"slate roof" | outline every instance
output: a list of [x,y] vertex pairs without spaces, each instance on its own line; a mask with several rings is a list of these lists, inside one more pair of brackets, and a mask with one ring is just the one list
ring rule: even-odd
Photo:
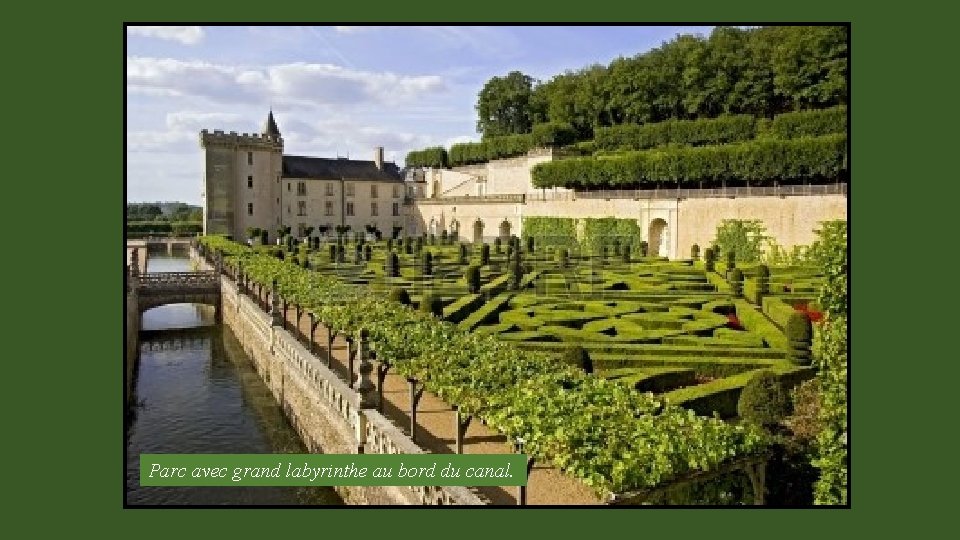
[[271,109],[265,123],[263,134],[266,135],[271,135],[276,137],[280,137],[280,132],[276,123]]
[[382,170],[378,169],[374,161],[367,161],[332,158],[325,158],[284,155],[282,159],[282,177],[287,178],[322,179],[333,180],[343,179],[357,181],[403,182],[403,177],[398,166],[391,162],[384,162]]

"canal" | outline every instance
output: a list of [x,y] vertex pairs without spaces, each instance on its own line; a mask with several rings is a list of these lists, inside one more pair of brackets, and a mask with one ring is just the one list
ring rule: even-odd
[[[139,454],[144,453],[303,453],[307,452],[230,330],[215,323],[212,307],[187,304],[154,307],[143,314],[139,365],[133,407],[127,429],[126,500],[128,505],[343,505],[342,500],[330,487],[139,487]],[[191,271],[189,258],[150,254],[147,272]]]

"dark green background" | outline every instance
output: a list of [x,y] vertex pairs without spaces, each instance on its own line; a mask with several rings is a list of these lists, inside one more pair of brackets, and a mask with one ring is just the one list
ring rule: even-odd
[[[594,1],[540,8],[516,2],[322,2],[308,8],[242,0],[225,7],[171,0],[110,11],[86,2],[59,8],[47,3],[22,3],[7,13],[2,34],[5,144],[6,318],[15,322],[7,330],[3,393],[5,459],[0,473],[8,502],[4,509],[8,526],[29,525],[32,535],[111,531],[137,537],[245,534],[261,536],[291,533],[330,538],[340,532],[374,538],[378,531],[419,532],[425,537],[525,538],[558,532],[581,537],[682,538],[697,534],[706,537],[831,538],[863,534],[878,526],[885,534],[919,533],[939,517],[951,519],[955,495],[946,476],[953,470],[953,446],[945,441],[956,422],[937,414],[951,411],[955,347],[926,351],[937,335],[955,336],[956,319],[946,291],[956,283],[943,255],[954,252],[953,170],[937,171],[938,161],[956,155],[953,70],[956,28],[952,17],[926,9],[922,2],[851,9],[838,1],[633,3]],[[225,13],[240,20],[338,22],[491,20],[520,21],[695,22],[852,21],[852,185],[853,424],[852,510],[558,510],[416,511],[344,509],[293,511],[255,510],[122,510],[123,471],[121,426],[123,141],[123,22],[224,20]],[[919,305],[926,297],[948,312],[941,318]]]

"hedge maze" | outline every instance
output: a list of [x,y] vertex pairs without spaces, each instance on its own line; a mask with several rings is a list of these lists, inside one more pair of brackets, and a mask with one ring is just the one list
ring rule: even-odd
[[[746,265],[708,254],[703,258],[675,261],[643,256],[635,237],[624,235],[591,240],[583,250],[563,235],[552,238],[504,239],[499,247],[455,243],[441,238],[417,237],[370,243],[355,239],[314,251],[299,250],[300,263],[316,271],[335,275],[347,283],[368,286],[372,293],[410,304],[413,308],[432,312],[468,331],[492,336],[526,350],[562,356],[577,345],[587,352],[594,376],[621,383],[640,392],[651,392],[700,414],[735,418],[740,391],[757,372],[770,370],[789,385],[812,375],[809,352],[812,335],[810,320],[819,317],[814,300],[823,278],[813,267]],[[264,248],[278,255],[279,247]]]

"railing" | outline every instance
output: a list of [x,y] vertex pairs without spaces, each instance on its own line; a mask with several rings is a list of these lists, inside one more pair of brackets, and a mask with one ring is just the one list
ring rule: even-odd
[[455,196],[448,196],[432,198],[415,198],[414,201],[419,204],[443,204],[466,203],[525,203],[525,194],[493,194],[491,195],[473,196],[469,195]]
[[630,190],[612,190],[578,191],[562,194],[572,197],[568,200],[583,199],[650,199],[748,197],[775,196],[839,195],[847,195],[847,183],[829,184],[788,185],[782,186],[707,188],[703,189],[693,188]]
[[219,278],[216,271],[206,271],[204,272],[166,272],[141,274],[138,278],[138,285],[142,288],[161,288],[174,287],[217,286]]

